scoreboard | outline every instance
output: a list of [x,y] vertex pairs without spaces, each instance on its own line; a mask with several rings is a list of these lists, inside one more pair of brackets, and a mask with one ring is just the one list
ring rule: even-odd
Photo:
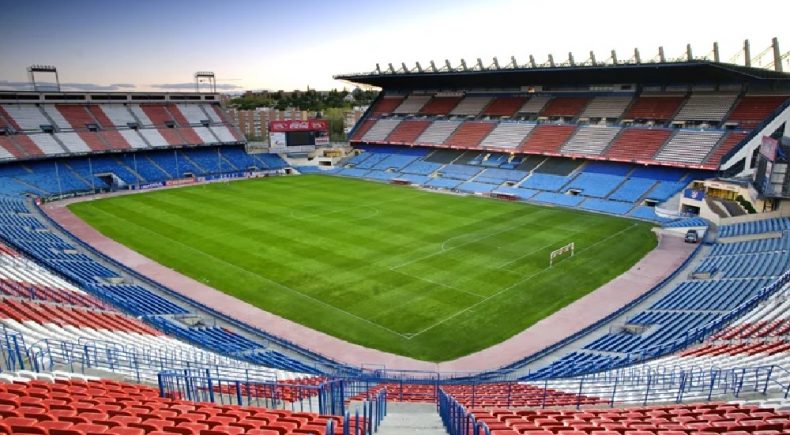
[[269,121],[269,138],[270,148],[277,150],[288,151],[307,151],[315,149],[316,146],[323,146],[329,144],[329,130],[328,121],[323,119],[312,119],[314,120],[276,121]]

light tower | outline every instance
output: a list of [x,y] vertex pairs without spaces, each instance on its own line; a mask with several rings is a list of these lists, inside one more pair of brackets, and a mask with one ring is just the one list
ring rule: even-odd
[[208,71],[199,71],[194,74],[195,80],[195,88],[196,92],[200,93],[200,84],[205,83],[208,85],[210,93],[216,93],[216,84],[215,73]]
[[[59,92],[60,88],[59,78],[56,67],[49,65],[32,65],[27,68],[30,81],[33,87],[34,91],[51,91],[53,90]],[[51,82],[41,82],[36,80],[37,73],[39,74],[49,74],[54,75],[55,81],[53,86]]]

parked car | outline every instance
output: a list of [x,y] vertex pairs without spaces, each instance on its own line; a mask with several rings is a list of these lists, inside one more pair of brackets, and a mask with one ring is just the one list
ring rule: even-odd
[[684,239],[686,243],[698,243],[699,241],[699,236],[696,230],[692,229],[691,229],[687,231],[687,232]]

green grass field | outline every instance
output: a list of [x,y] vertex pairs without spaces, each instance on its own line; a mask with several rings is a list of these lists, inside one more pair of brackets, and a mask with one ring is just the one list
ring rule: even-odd
[[[318,175],[261,179],[187,187],[71,204],[70,209],[104,234],[165,265],[245,301],[305,325],[358,344],[428,361],[450,360],[503,341],[626,271],[657,244],[649,223],[577,211],[495,200],[442,194],[373,182]],[[563,258],[548,269],[549,252],[570,242],[576,243],[576,256]]]

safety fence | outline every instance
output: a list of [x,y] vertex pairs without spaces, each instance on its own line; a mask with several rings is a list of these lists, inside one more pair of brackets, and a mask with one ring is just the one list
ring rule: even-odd
[[[343,435],[367,435],[376,433],[387,412],[387,391],[382,389],[357,402],[350,401],[350,392],[356,391],[352,381],[344,380],[328,380],[315,385],[291,384],[272,382],[247,381],[214,377],[210,370],[161,371],[158,376],[159,389],[162,397],[209,403],[258,407],[269,409],[282,409],[298,412],[308,412],[341,417]],[[327,421],[326,434],[337,434],[337,420]]]
[[449,395],[440,390],[438,398],[438,408],[440,416],[449,435],[490,435],[490,430],[485,423],[476,421],[475,416],[462,405]]

